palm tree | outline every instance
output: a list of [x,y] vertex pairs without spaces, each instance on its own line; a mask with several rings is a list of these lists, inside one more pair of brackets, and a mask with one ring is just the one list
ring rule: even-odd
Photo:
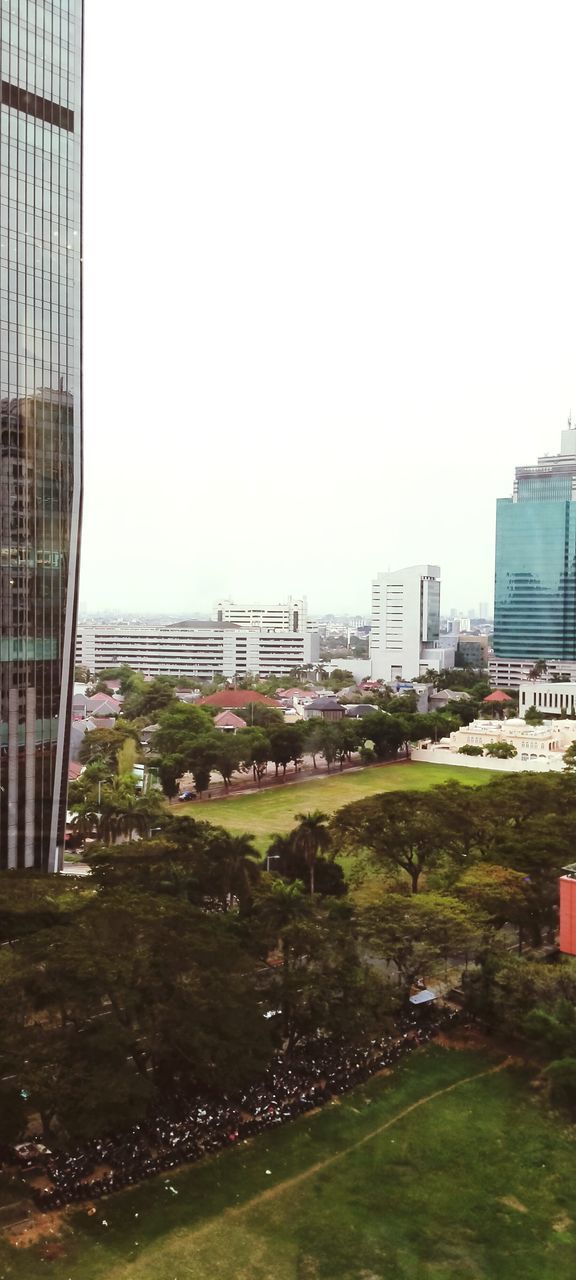
[[78,802],[75,812],[71,813],[70,824],[74,829],[84,845],[87,838],[92,836],[99,823],[99,814],[94,804],[87,802]]
[[254,835],[245,833],[235,835],[227,834],[220,847],[222,858],[221,867],[224,892],[223,904],[225,910],[231,897],[237,897],[241,910],[245,907],[252,895],[252,891],[261,874],[257,860],[258,854],[254,847]]
[[271,840],[266,853],[266,871],[274,871],[282,875],[287,874],[288,861],[293,847],[291,835],[284,835],[276,834]]
[[332,839],[326,824],[329,820],[329,815],[318,810],[306,814],[300,813],[295,815],[299,824],[293,834],[293,840],[294,848],[303,852],[310,875],[310,894],[314,896],[315,888],[315,864],[318,853],[327,850],[331,847]]

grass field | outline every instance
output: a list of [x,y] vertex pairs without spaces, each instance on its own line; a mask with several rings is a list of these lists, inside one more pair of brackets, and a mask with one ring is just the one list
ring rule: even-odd
[[225,799],[172,807],[172,812],[181,815],[188,814],[221,825],[234,832],[252,832],[257,838],[258,848],[265,848],[273,834],[287,832],[294,824],[294,814],[319,808],[330,814],[345,804],[379,792],[390,790],[425,790],[452,779],[466,785],[486,784],[495,774],[488,770],[416,763],[400,764],[377,766],[341,773],[337,770],[331,773],[319,770],[317,778],[299,783],[281,785],[258,794],[239,795]]
[[84,1211],[70,1216],[60,1241],[61,1256],[47,1260],[40,1245],[26,1250],[13,1248],[0,1236],[0,1276],[5,1280],[34,1280],[48,1274],[56,1280],[305,1280],[572,1280],[576,1270],[576,1146],[573,1133],[547,1114],[529,1088],[524,1071],[510,1067],[494,1072],[496,1060],[480,1053],[432,1048],[416,1055],[390,1077],[377,1079],[316,1114],[175,1175],[98,1203],[94,1217]]

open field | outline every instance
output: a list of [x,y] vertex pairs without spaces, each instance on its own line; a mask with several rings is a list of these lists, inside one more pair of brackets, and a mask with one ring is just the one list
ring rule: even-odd
[[57,1280],[295,1280],[571,1280],[576,1271],[576,1145],[573,1132],[547,1114],[529,1088],[525,1072],[487,1054],[434,1047],[415,1055],[390,1077],[376,1079],[317,1114],[235,1148],[181,1173],[98,1203],[93,1217],[83,1211],[66,1217],[64,1230],[49,1262],[40,1245],[17,1250],[0,1236],[0,1276],[10,1280],[34,1280],[48,1274]]
[[488,770],[416,763],[401,763],[390,765],[375,766],[346,772],[319,770],[316,778],[300,783],[280,785],[257,794],[246,794],[219,800],[173,805],[170,811],[181,816],[187,814],[221,825],[236,833],[251,832],[256,835],[259,849],[265,849],[272,835],[290,830],[296,813],[320,808],[327,813],[332,813],[345,804],[379,792],[391,790],[425,790],[452,779],[465,785],[484,785],[495,775]]

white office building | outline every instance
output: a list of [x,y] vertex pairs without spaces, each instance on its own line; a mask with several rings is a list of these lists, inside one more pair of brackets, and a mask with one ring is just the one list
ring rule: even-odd
[[271,605],[254,604],[242,605],[228,599],[218,600],[214,606],[214,618],[220,623],[231,623],[243,628],[266,628],[297,633],[307,629],[308,622],[306,598],[293,599],[289,596],[286,601]]
[[146,675],[179,675],[211,679],[218,673],[230,678],[240,678],[249,673],[257,676],[286,675],[294,668],[319,661],[319,640],[317,634],[310,632],[238,627],[231,623],[195,622],[189,625],[169,626],[104,625],[78,627],[76,646],[76,664],[87,667],[92,675],[108,667],[126,664]]
[[387,681],[417,678],[428,669],[439,671],[454,665],[454,648],[442,648],[439,642],[440,628],[440,568],[435,565],[416,565],[393,572],[379,574],[372,584],[372,626],[370,638],[370,653],[372,665],[372,678]]
[[519,713],[524,718],[528,709],[533,708],[544,717],[560,718],[574,715],[576,711],[576,681],[558,682],[544,680],[522,681],[519,691]]

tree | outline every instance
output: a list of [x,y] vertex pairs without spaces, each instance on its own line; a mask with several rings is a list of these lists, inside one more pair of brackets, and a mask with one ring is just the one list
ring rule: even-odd
[[314,737],[314,741],[324,758],[326,763],[327,770],[329,773],[331,764],[336,760],[337,756],[339,739],[338,724],[327,721],[320,720]]
[[134,780],[134,768],[137,757],[137,749],[135,740],[130,737],[126,737],[123,742],[118,753],[117,762],[117,772],[120,780]]
[[185,771],[184,759],[182,755],[167,755],[162,757],[157,767],[159,780],[163,791],[170,802],[178,793],[179,789],[179,780]]
[[529,927],[534,905],[530,881],[522,873],[511,868],[485,862],[479,862],[464,871],[453,890],[454,894],[483,912],[494,928],[501,929],[508,923],[518,928],[518,943],[521,950],[524,931]]
[[425,868],[436,866],[448,844],[443,818],[437,813],[428,793],[389,792],[349,804],[338,811],[333,817],[331,827],[337,847],[353,852],[367,850],[375,865],[400,869],[408,875],[413,893],[417,893],[421,875]]
[[364,935],[371,949],[394,965],[407,997],[417,978],[425,979],[435,962],[441,959],[446,969],[449,960],[469,951],[478,944],[484,923],[482,917],[457,899],[432,893],[414,896],[397,893],[385,893],[380,904],[368,908],[364,915]]
[[161,756],[168,755],[181,755],[185,757],[192,744],[197,738],[212,732],[213,724],[211,716],[202,708],[175,701],[168,708],[161,712],[158,718],[159,727],[152,740],[153,750]]
[[525,713],[525,723],[538,726],[544,723],[545,718],[539,710],[534,706],[530,706]]
[[293,837],[294,848],[304,854],[310,877],[310,893],[313,897],[315,890],[315,865],[318,854],[329,849],[332,843],[330,832],[326,824],[329,820],[328,815],[319,810],[313,812],[296,814],[298,825],[294,832]]
[[569,1057],[550,1063],[545,1072],[549,1083],[549,1094],[552,1103],[568,1111],[573,1115],[576,1111],[576,1057]]
[[255,902],[254,921],[260,932],[263,956],[274,946],[280,958],[280,964],[275,966],[268,993],[271,1006],[280,1010],[282,1036],[290,1051],[302,1038],[322,1032],[348,1038],[370,1035],[390,1013],[393,1005],[389,988],[371,969],[360,962],[357,936],[352,914],[346,904],[328,899],[320,902],[305,894],[298,882],[290,885],[275,878],[263,887]]
[[284,720],[282,712],[278,709],[258,702],[250,702],[245,707],[238,709],[237,714],[244,719],[250,728],[260,728],[268,732],[275,728],[281,728],[284,724]]
[[304,736],[302,727],[298,725],[283,725],[271,729],[269,734],[270,748],[270,758],[275,766],[275,776],[278,776],[279,767],[282,767],[284,778],[288,764],[292,761],[296,762],[300,760],[302,753]]
[[352,753],[358,749],[363,739],[364,735],[361,722],[346,717],[335,725],[337,732],[335,736],[336,746],[336,757],[339,761],[341,771],[346,760],[351,761]]
[[185,754],[186,767],[193,774],[196,792],[200,796],[209,786],[212,769],[215,765],[221,746],[217,732],[202,734],[191,741]]
[[214,760],[214,767],[221,774],[226,791],[228,790],[233,774],[240,770],[242,758],[241,748],[238,742],[236,734],[221,731],[217,734],[220,741],[215,743]]
[[371,743],[378,759],[393,759],[397,757],[398,752],[404,741],[404,726],[402,721],[397,717],[381,712],[377,712],[362,718],[361,722],[364,745]]
[[511,759],[517,756],[517,749],[513,744],[507,741],[494,741],[486,744],[484,750],[486,755],[493,758],[502,759]]
[[246,909],[253,895],[254,889],[260,880],[261,872],[257,861],[258,855],[254,847],[254,836],[250,834],[235,834],[226,833],[226,837],[221,843],[219,851],[219,864],[222,870],[225,895],[223,903],[225,910],[234,898],[237,900],[241,911]]
[[113,729],[97,728],[85,733],[79,748],[78,755],[79,762],[85,765],[100,763],[106,766],[108,773],[112,774],[116,772],[119,754],[126,740],[131,739],[136,746],[138,740],[136,731],[130,726],[125,726],[122,721],[118,721]]
[[563,756],[563,761],[566,769],[571,771],[576,770],[576,740],[567,749]]
[[483,756],[483,748],[479,745],[465,744],[458,749],[458,754],[464,754],[468,756]]
[[539,659],[534,664],[529,672],[528,677],[529,680],[540,680],[547,670],[547,662],[543,659]]
[[259,787],[266,772],[271,750],[269,737],[260,729],[246,729],[240,731],[236,736],[242,762],[247,767],[252,769],[253,777]]

